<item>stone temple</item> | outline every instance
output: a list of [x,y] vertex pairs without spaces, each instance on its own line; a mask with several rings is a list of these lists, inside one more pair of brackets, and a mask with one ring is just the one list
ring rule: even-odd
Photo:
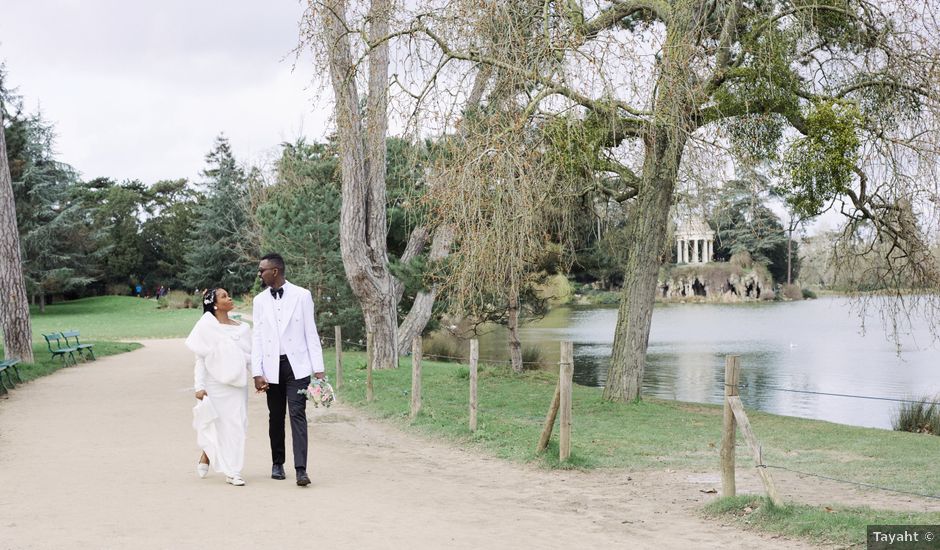
[[714,253],[714,243],[715,233],[701,217],[690,216],[680,221],[676,231],[676,264],[684,264],[708,263],[712,260]]

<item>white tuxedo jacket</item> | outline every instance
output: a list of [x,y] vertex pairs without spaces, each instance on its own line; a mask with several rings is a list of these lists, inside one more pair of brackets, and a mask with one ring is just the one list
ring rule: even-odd
[[280,302],[280,315],[278,315],[275,300],[267,288],[254,297],[252,317],[253,322],[252,341],[252,376],[263,376],[271,384],[279,384],[279,358],[282,345],[291,365],[295,379],[300,379],[315,373],[324,371],[324,366],[321,346],[315,323],[314,306],[311,294],[307,289],[285,282],[283,296],[276,301]]

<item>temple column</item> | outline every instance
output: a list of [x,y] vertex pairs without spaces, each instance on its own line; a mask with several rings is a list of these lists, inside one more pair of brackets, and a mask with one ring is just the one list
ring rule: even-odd
[[676,258],[676,264],[681,263],[681,239],[677,239]]
[[699,239],[693,239],[693,252],[692,263],[700,263],[700,258]]

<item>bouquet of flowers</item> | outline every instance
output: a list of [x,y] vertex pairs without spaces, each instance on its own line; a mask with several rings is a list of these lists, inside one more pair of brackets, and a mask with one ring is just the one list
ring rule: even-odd
[[298,390],[298,393],[302,394],[317,407],[322,406],[328,408],[334,402],[335,398],[334,390],[325,378],[323,379],[311,378],[311,382],[306,389]]

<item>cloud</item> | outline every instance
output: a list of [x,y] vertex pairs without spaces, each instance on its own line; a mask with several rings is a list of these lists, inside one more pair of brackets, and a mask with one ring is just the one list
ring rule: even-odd
[[162,178],[197,177],[215,136],[224,131],[240,160],[258,160],[282,142],[305,134],[313,140],[324,137],[328,113],[322,103],[314,110],[314,92],[308,89],[313,69],[309,60],[301,58],[296,71],[292,71],[298,24],[304,6],[291,2],[264,3],[251,0],[231,0],[226,3],[170,0],[158,3],[105,0],[36,2],[20,0],[4,0],[4,16],[0,21],[0,58],[6,62],[11,83],[18,87],[30,107],[40,107],[46,119],[56,125],[59,159],[72,165],[86,177],[108,176],[118,179],[140,179],[149,184]]

